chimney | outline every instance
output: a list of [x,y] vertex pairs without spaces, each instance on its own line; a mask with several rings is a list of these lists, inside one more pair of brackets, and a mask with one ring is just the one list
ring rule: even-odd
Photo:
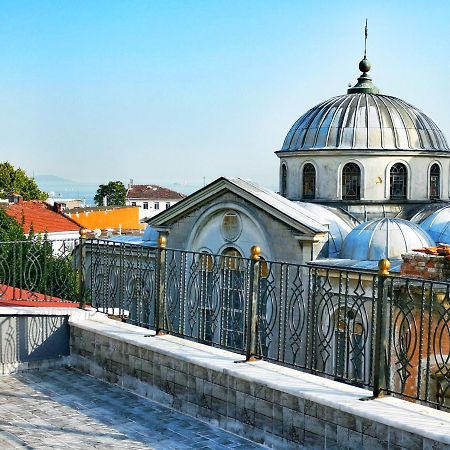
[[130,189],[133,187],[134,181],[133,179],[130,179],[128,186],[129,190]]
[[53,210],[57,213],[61,213],[62,211],[62,204],[58,202],[55,202],[53,206]]
[[103,206],[107,207],[106,206],[108,205],[107,196],[103,196]]

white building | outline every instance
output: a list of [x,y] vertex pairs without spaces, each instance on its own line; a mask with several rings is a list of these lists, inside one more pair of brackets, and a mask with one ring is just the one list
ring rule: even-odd
[[150,218],[167,209],[179,201],[186,197],[185,195],[164,187],[156,185],[135,185],[130,182],[126,197],[126,205],[136,206],[139,207],[139,218],[142,222],[143,219]]

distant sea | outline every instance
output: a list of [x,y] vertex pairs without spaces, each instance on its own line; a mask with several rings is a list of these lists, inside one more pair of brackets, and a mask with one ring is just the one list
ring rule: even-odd
[[[50,198],[58,199],[79,199],[84,201],[87,206],[94,206],[94,197],[99,185],[79,182],[52,175],[38,175],[34,177],[40,189],[48,193]],[[201,188],[201,185],[184,183],[154,183],[162,186],[187,195]]]

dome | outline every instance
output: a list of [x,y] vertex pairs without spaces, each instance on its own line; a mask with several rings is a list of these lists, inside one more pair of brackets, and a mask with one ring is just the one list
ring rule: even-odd
[[449,147],[443,134],[436,124],[426,115],[418,109],[404,101],[395,97],[377,94],[378,90],[373,88],[349,88],[350,93],[332,98],[321,103],[308,111],[296,121],[288,133],[283,144],[282,151],[289,151],[323,149],[361,149],[384,150],[449,151]]
[[159,234],[155,229],[148,225],[144,231],[143,240],[146,241],[154,243],[156,243],[158,242]]
[[418,224],[425,231],[434,239],[436,243],[450,244],[450,206],[448,205],[436,210]]
[[383,258],[395,259],[400,258],[402,254],[406,253],[418,248],[434,246],[435,244],[432,238],[416,224],[402,219],[388,218],[384,218],[362,223],[353,229],[347,236],[344,241],[340,255],[341,259],[365,260],[379,260]]
[[328,231],[325,244],[321,251],[319,256],[325,258],[337,258],[341,250],[343,242],[346,236],[351,232],[353,224],[350,224],[342,218],[335,212],[331,208],[317,204],[300,202],[294,202],[298,205],[313,213],[319,221],[328,227]]

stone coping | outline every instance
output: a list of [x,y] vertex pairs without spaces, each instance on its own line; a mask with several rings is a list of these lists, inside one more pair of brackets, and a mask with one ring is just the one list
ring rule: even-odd
[[159,353],[235,377],[255,383],[263,384],[273,389],[303,398],[351,414],[406,431],[450,445],[450,414],[445,412],[392,397],[384,397],[376,399],[368,399],[372,396],[370,391],[264,361],[239,364],[235,361],[243,361],[243,356],[227,351],[168,335],[155,337],[153,331],[109,319],[104,314],[97,313],[85,315],[73,314],[69,320],[69,324],[107,337],[124,341],[130,344],[146,348]]
[[[41,316],[69,316],[81,320],[85,320],[100,314],[95,309],[91,308],[82,310],[77,308],[51,307],[37,307],[1,306],[0,304],[0,316],[10,316],[23,315],[28,316],[32,315]],[[99,317],[98,320],[102,320]]]

